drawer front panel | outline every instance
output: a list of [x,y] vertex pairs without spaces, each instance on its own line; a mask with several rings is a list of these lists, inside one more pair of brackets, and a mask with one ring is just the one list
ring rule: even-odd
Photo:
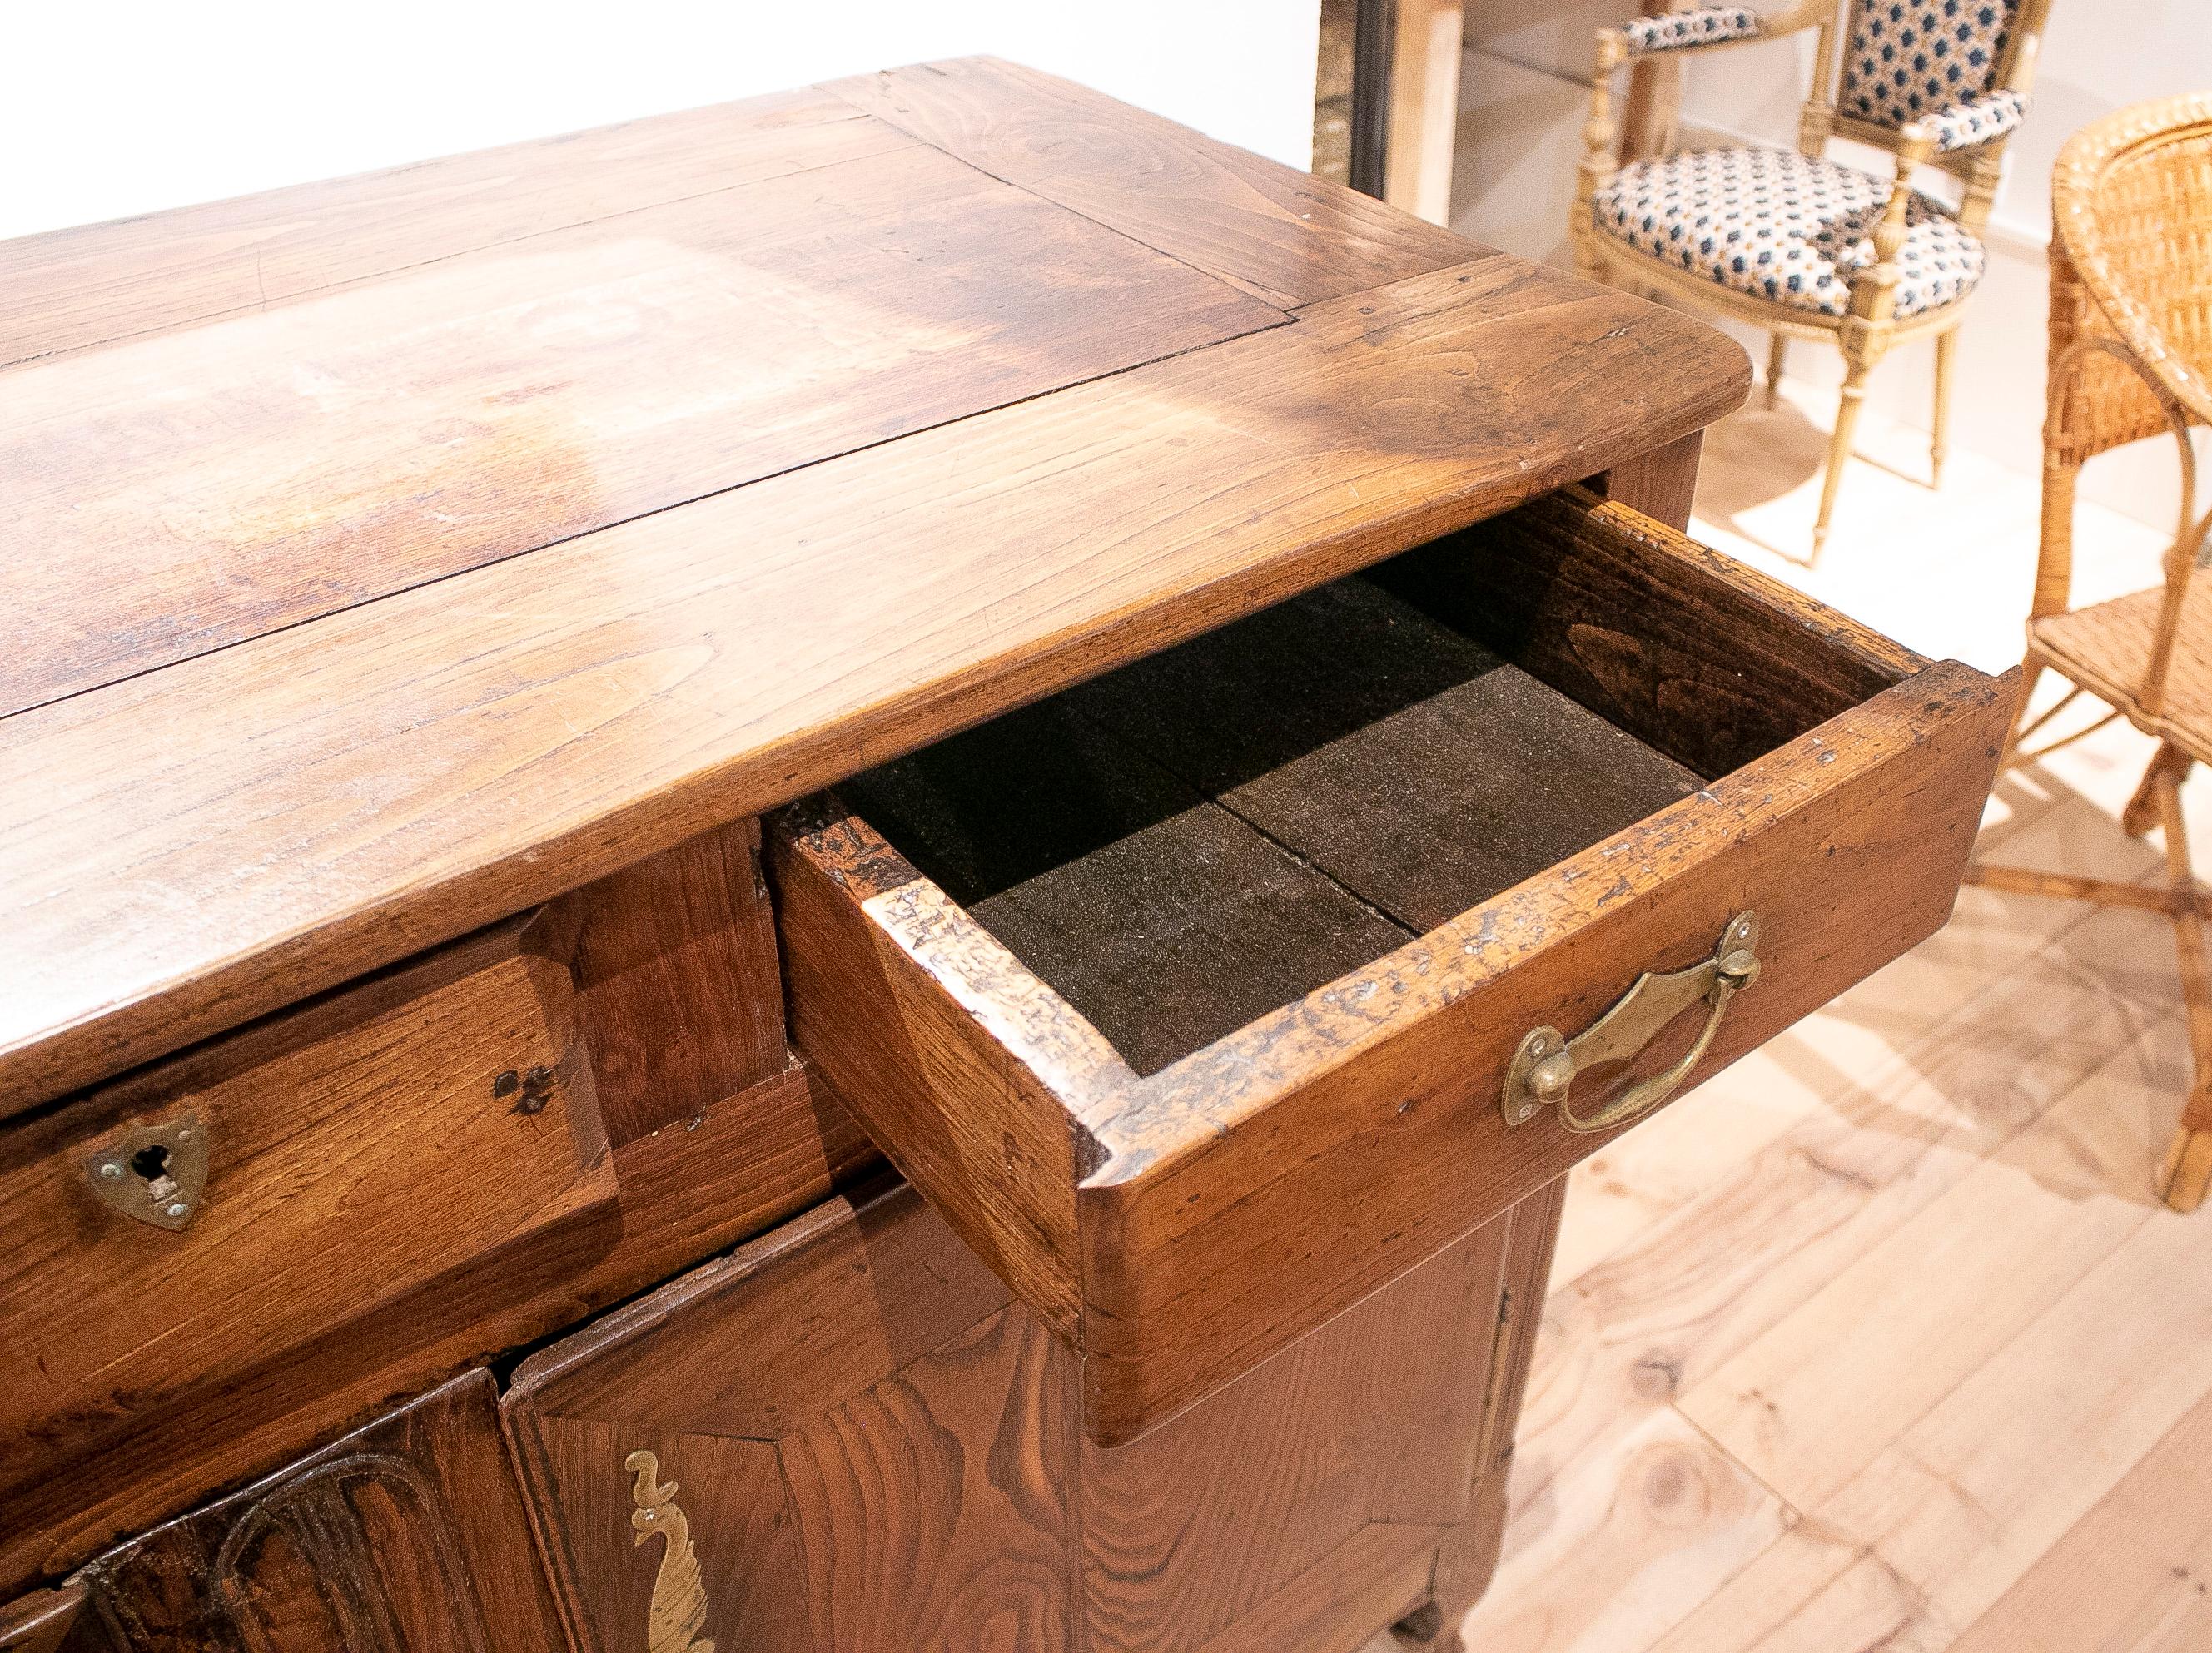
[[230,1439],[306,1399],[321,1377],[267,1378],[313,1353],[355,1367],[385,1352],[377,1346],[345,1353],[346,1328],[370,1319],[433,1327],[502,1279],[496,1255],[604,1249],[615,1187],[565,965],[531,951],[518,924],[496,928],[106,1087],[0,1139],[0,1196],[20,1241],[0,1269],[0,1529],[27,1534],[106,1480],[129,1481],[137,1454],[189,1460],[209,1430]]
[[[890,836],[832,797],[787,811],[771,836],[796,1047],[819,1063],[883,1147],[1082,1362],[1087,1429],[1104,1443],[1133,1439],[1561,1175],[1604,1139],[1548,1104],[1506,1115],[1507,1072],[1536,1029],[1574,1039],[1606,1018],[1613,1061],[1587,1040],[1567,1099],[1576,1119],[1644,1113],[1779,1032],[1931,933],[1950,912],[2001,742],[2012,686],[1954,663],[1931,664],[1626,508],[1571,490],[1379,569],[1367,585],[1387,593],[1239,627],[1067,696],[1079,724],[1108,707],[1112,738],[1149,751],[1195,791],[1140,808],[1086,763],[1064,807],[1107,820],[1110,848],[1065,861],[985,841],[1008,821],[1050,822],[1054,804],[1024,781],[982,793],[957,777],[1007,759],[915,760],[864,779],[855,794],[896,801]],[[1297,864],[1276,881],[1328,879],[1405,927],[1406,943],[1177,1059],[1137,1067],[1069,1001],[1080,994],[1142,1026],[1146,998],[1204,988],[1142,969],[1152,916],[1127,923],[1111,903],[1166,887],[1218,888],[1222,874],[1151,876],[1131,845],[1211,809]],[[1693,788],[1618,830],[1584,830],[1550,798],[1523,823],[1495,776],[1542,792],[1548,763],[1606,762],[1592,716],[1654,774],[1679,764]],[[1486,833],[1427,856],[1395,842],[1366,855],[1349,821],[1376,817],[1364,776],[1429,832]],[[1644,1014],[1669,991],[1638,981],[1707,965],[1739,916],[1756,917],[1755,957],[1675,984],[1672,1012]],[[1313,664],[1333,637],[1384,638],[1344,665],[1348,689]],[[1467,762],[1452,745],[1510,725],[1520,744]],[[1174,926],[1229,927],[1246,908],[1166,911]],[[1095,929],[1117,950],[1109,968],[1066,964]],[[1502,890],[1485,868],[1523,866],[1533,842],[1555,860]],[[976,901],[972,912],[907,858],[909,842]],[[1439,623],[1453,632],[1435,661],[1407,652]],[[1558,777],[1567,796],[1599,795],[1577,771]],[[1111,854],[1116,882],[1083,877]]]
[[[1973,684],[1941,683],[1941,668],[1805,744],[1620,835],[1574,877],[1533,880],[1340,985],[1320,1017],[1304,1009],[1268,1018],[1257,1042],[1214,1046],[1166,1073],[1130,1109],[1103,1124],[1118,1152],[1079,1192],[1086,1280],[1085,1355],[1095,1419],[1109,1431],[1174,1410],[1568,1170],[1607,1139],[1568,1129],[1551,1108],[1510,1126],[1502,1103],[1508,1067],[1526,1035],[1547,1025],[1573,1036],[1596,1022],[1646,971],[1674,971],[1707,958],[1735,915],[1759,916],[1758,981],[1734,996],[1684,1090],[1760,1045],[1930,934],[1948,919],[1978,817],[2004,707]],[[1662,1072],[1686,1054],[1711,1014],[1702,1000],[1666,1028],[1630,1068],[1638,1078]],[[1949,791],[1927,784],[1931,774],[1955,776]]]

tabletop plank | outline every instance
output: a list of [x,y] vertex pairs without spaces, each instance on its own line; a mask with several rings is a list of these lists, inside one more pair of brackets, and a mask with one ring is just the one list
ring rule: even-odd
[[969,161],[1287,308],[1363,290],[1464,261],[1471,247],[1467,240],[1341,186],[1231,146],[1073,83],[998,59],[974,58],[919,65],[828,83],[855,106]]
[[1285,320],[1283,313],[1187,265],[923,145],[642,210],[247,313],[0,373],[0,485],[11,506],[1,535],[22,644],[0,656],[0,716],[783,470]]
[[330,287],[685,198],[912,146],[916,140],[823,90],[805,88],[165,212],[0,241],[0,365],[272,304]]
[[1749,378],[1743,352],[1698,322],[1504,254],[1301,308],[1294,321],[728,490],[0,720],[0,1112],[21,1108],[580,884],[586,879],[1698,429],[1741,403]]

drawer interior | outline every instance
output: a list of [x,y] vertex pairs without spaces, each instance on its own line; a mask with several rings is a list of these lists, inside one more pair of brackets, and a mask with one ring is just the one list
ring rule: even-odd
[[884,837],[1103,1034],[1138,1075],[1149,1074],[1350,972],[1698,789],[1708,778],[1472,633],[1480,601],[1462,602],[1478,553],[1445,543],[1370,574],[1346,579],[855,778],[839,790]]
[[890,764],[784,811],[769,833],[795,1045],[819,1066],[888,1155],[1082,1361],[1085,1430],[1105,1445],[1132,1440],[1565,1171],[1606,1136],[1553,1108],[1512,1111],[1506,1076],[1528,1038],[1592,1029],[1647,975],[1684,975],[1744,916],[1758,925],[1756,990],[1689,1003],[1577,1067],[1572,1098],[1584,1121],[1642,1077],[1674,1094],[1764,1042],[1930,933],[1948,912],[2000,743],[2012,687],[1954,663],[1930,663],[1622,506],[1571,488]]

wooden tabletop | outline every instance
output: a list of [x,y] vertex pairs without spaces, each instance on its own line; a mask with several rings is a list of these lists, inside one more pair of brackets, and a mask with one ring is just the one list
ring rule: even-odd
[[1067,83],[994,60],[960,60],[236,201],[0,244],[0,543],[14,623],[0,661],[0,1117],[517,910],[692,836],[1698,429],[1742,400],[1743,353],[1702,324],[1503,254]]

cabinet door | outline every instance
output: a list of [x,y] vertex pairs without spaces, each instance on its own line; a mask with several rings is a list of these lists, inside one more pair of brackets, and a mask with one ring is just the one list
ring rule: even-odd
[[872,1650],[997,1648],[1044,1653],[1066,1646],[1071,1388],[1055,1374],[1054,1346],[993,1276],[910,1192],[902,1188],[858,1207],[836,1200],[727,1258],[708,1264],[524,1364],[505,1404],[526,1480],[539,1501],[549,1552],[586,1653],[687,1653],[701,1638],[739,1653],[872,1653]]
[[1129,1448],[1100,1449],[1083,1436],[1079,1375],[1058,1344],[914,1192],[899,1187],[855,1204],[836,1200],[755,1244],[705,1267],[524,1364],[504,1406],[580,1646],[587,1653],[690,1653],[699,1641],[744,1653],[1191,1652],[1348,1649],[1429,1601],[1437,1554],[1474,1516],[1506,1238],[1503,1223],[1478,1232]]
[[1353,1645],[1427,1601],[1437,1552],[1471,1515],[1503,1261],[1504,1220],[1486,1225],[1194,1407],[1121,1449],[1079,1444],[1086,1653],[1322,1653]]
[[564,1644],[497,1419],[493,1379],[479,1371],[454,1381],[262,1482],[94,1558],[73,1581],[84,1595],[59,1653],[549,1653]]

